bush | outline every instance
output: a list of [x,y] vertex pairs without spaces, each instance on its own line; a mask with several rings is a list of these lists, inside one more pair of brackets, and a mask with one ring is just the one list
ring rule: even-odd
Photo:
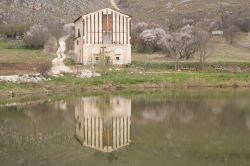
[[43,23],[42,22],[42,26],[47,27],[48,31],[50,37],[56,37],[58,39],[64,35],[63,25],[60,24],[55,22],[48,21]]
[[250,30],[250,16],[249,9],[247,8],[241,8],[236,11],[230,12],[226,11],[222,11],[222,21],[223,29],[227,29],[231,27],[238,27],[241,31],[245,32],[249,32]]
[[237,26],[233,25],[229,27],[224,30],[224,36],[227,41],[231,44],[233,44],[237,35],[237,34],[240,30]]
[[48,62],[49,63],[45,63],[39,64],[38,69],[37,69],[39,73],[40,73],[44,76],[47,76],[49,71],[50,71],[50,70],[52,66],[52,64]]
[[66,58],[64,61],[64,64],[67,66],[74,66],[75,64],[74,60],[70,58]]
[[139,51],[142,52],[151,52],[160,51],[160,46],[159,46],[162,40],[164,40],[166,37],[166,32],[161,28],[156,28],[152,29],[147,29],[142,32],[139,37],[139,44],[138,42],[139,47]]
[[7,43],[7,47],[5,48],[10,49],[19,49],[24,47],[23,42],[22,40],[12,40],[8,42]]
[[27,31],[24,37],[24,42],[26,47],[33,48],[42,48],[47,40],[48,40],[49,36],[49,31],[47,27],[40,25],[36,25],[32,26],[28,32]]
[[143,22],[137,22],[139,23],[134,23],[132,24],[131,33],[131,43],[134,49],[137,49],[135,50],[140,49],[140,45],[139,45],[140,43],[139,38],[141,33],[146,30],[149,29],[157,28],[158,26],[154,24],[151,24]]
[[0,24],[0,32],[1,36],[3,36],[9,38],[16,38],[18,36],[23,36],[27,30],[28,30],[30,26],[26,24]]
[[[211,63],[207,63],[207,67],[206,69],[207,71],[220,72],[244,72],[249,72],[250,67],[250,63],[248,62],[209,62]],[[145,62],[133,61],[133,62],[130,67],[133,68],[138,68],[142,70],[149,71],[159,71],[174,70],[175,68],[175,63],[173,62],[162,63],[156,62]],[[179,69],[181,69],[183,71],[199,71],[200,69],[200,63],[198,62],[180,62],[179,65]]]

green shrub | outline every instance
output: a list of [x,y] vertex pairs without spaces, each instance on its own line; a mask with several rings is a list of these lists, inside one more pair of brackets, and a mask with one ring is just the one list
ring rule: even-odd
[[34,25],[29,29],[30,30],[26,32],[24,36],[24,40],[23,38],[26,47],[31,48],[37,48],[35,49],[43,48],[45,44],[46,40],[47,41],[49,37],[49,30],[46,26],[38,25]]
[[[220,72],[246,72],[250,71],[250,63],[248,62],[209,62],[211,63],[207,63],[206,68],[207,71]],[[134,61],[131,65],[132,68],[138,68],[142,70],[149,71],[158,71],[173,70],[175,69],[174,62],[159,63],[157,62],[144,62]],[[180,62],[179,65],[180,70],[187,71],[198,71],[200,70],[200,66],[199,62]]]
[[27,30],[28,32],[28,30],[30,26],[27,24],[1,24],[0,27],[0,34],[5,37],[10,38],[14,38],[18,36],[22,36],[24,35]]
[[74,66],[75,64],[74,60],[70,58],[68,58],[64,60],[64,64],[67,66]]

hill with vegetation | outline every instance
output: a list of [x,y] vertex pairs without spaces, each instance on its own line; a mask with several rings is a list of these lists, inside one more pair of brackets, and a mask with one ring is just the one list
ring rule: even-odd
[[165,24],[173,20],[178,21],[179,18],[191,18],[197,20],[207,17],[212,17],[217,14],[222,10],[228,10],[228,12],[232,12],[236,11],[240,8],[244,8],[248,9],[250,6],[250,1],[248,0],[209,0],[153,0],[155,1],[149,0],[119,0],[118,4],[121,8],[126,10],[130,12],[134,17],[134,18],[142,20],[146,20],[150,22],[154,22],[160,24]]
[[[118,6],[124,11],[130,14],[134,17],[134,20],[141,21],[153,22],[158,24],[165,25],[174,20],[177,21],[181,18],[191,18],[197,20],[206,17],[214,16],[221,10],[227,10],[230,12],[236,11],[240,8],[246,8],[246,9],[250,7],[250,0],[219,0],[221,1],[213,0],[153,0],[155,1],[147,0],[115,0]],[[72,21],[78,16],[84,13],[106,7],[111,7],[112,3],[108,0],[36,0],[0,0],[0,23],[21,22],[30,22],[34,23],[40,22],[43,20],[52,20],[63,23]]]
[[65,23],[73,21],[76,18],[84,13],[105,7],[108,4],[108,0],[90,0],[92,1],[86,0],[0,0],[0,23],[24,22],[29,23],[40,23],[41,21],[52,20],[61,23]]

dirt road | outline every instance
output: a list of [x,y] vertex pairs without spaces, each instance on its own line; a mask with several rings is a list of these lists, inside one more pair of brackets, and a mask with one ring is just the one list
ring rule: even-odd
[[115,8],[115,9],[120,11],[121,10],[116,3],[115,0],[110,0],[111,5]]

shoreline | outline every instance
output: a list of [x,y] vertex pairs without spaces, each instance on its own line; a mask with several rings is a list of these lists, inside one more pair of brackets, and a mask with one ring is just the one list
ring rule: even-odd
[[156,73],[151,73],[149,72],[145,73],[133,71],[123,70],[125,71],[113,71],[106,73],[102,73],[102,76],[98,77],[86,78],[81,78],[71,75],[66,75],[58,77],[51,77],[47,80],[35,83],[0,83],[0,99],[6,97],[23,96],[46,95],[54,95],[67,93],[90,92],[116,91],[120,90],[143,89],[141,90],[154,89],[170,89],[193,88],[250,88],[250,73],[228,73],[206,72],[202,73],[192,72],[178,72]]
[[207,89],[205,88],[211,89],[209,88],[218,89],[239,89],[243,88],[250,89],[250,83],[246,84],[240,84],[236,83],[228,84],[197,84],[193,85],[185,84],[187,85],[169,84],[151,84],[147,83],[149,84],[131,85],[124,86],[116,85],[105,85],[97,87],[83,87],[85,86],[75,88],[61,87],[51,87],[47,89],[46,88],[41,90],[37,89],[28,90],[24,89],[14,90],[1,90],[0,88],[0,99],[3,98],[13,98],[23,96],[23,97],[40,96],[50,96],[63,95],[79,93],[88,93],[93,92],[93,93],[97,92],[102,93],[110,93],[120,91],[127,91],[132,90],[130,91],[136,90],[140,91],[155,90],[159,90],[180,89]]

